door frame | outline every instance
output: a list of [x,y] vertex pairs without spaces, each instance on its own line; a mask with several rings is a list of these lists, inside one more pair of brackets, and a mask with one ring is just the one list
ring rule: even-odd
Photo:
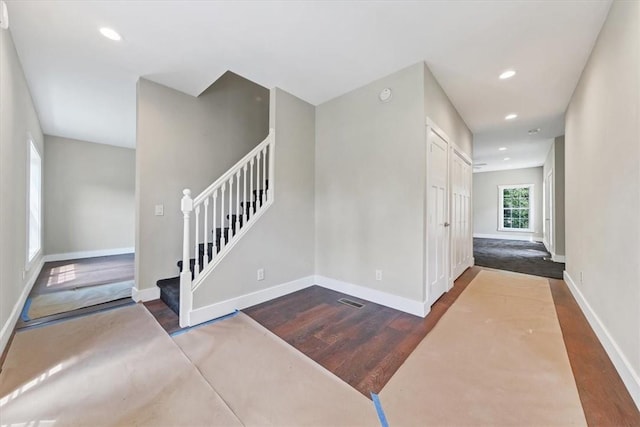
[[[425,176],[424,199],[424,224],[423,243],[424,251],[423,274],[423,283],[425,307],[428,310],[434,301],[430,301],[430,290],[428,265],[429,261],[429,237],[428,232],[429,226],[428,215],[430,206],[429,205],[430,173],[429,168],[431,157],[429,148],[431,141],[431,130],[446,142],[446,189],[445,193],[447,199],[445,203],[446,210],[445,217],[445,222],[450,222],[450,160],[452,143],[448,135],[440,128],[428,117],[426,117],[425,136]],[[446,227],[445,241],[446,247],[444,252],[447,259],[445,260],[446,292],[451,289],[452,284],[451,277],[451,256],[450,227]]]
[[[473,170],[472,168],[473,162],[470,156],[465,153],[455,142],[450,142],[449,171],[449,216],[451,219],[452,203],[452,199],[451,194],[453,190],[451,187],[453,180],[452,176],[453,170],[452,166],[453,156],[457,156],[470,167],[469,200],[469,210],[467,214],[469,226],[469,235],[470,239],[467,243],[469,247],[470,260],[469,264],[466,268],[470,267],[474,265],[473,252],[473,216],[472,212],[473,200]],[[453,254],[454,245],[451,242],[451,235],[449,240],[450,264],[449,271],[450,275],[449,279],[448,290],[452,288],[457,277],[454,277],[455,270],[452,264],[454,259]]]
[[543,241],[545,244],[547,250],[553,255],[555,252],[554,223],[555,194],[553,168],[551,169],[544,178],[543,185],[543,189],[544,193],[543,198]]

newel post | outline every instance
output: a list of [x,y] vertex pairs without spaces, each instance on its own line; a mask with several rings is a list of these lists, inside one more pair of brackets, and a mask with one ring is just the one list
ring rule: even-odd
[[192,309],[192,278],[190,266],[190,216],[193,209],[193,201],[191,197],[191,191],[185,188],[181,202],[181,209],[183,213],[183,223],[184,221],[183,237],[182,271],[180,275],[180,317],[179,322],[181,327],[186,327],[190,326],[190,313]]

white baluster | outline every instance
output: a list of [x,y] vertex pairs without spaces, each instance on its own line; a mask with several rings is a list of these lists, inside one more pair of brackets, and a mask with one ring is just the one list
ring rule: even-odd
[[195,279],[199,274],[200,270],[199,269],[199,221],[200,205],[195,207],[195,262],[193,274]]
[[224,210],[225,189],[226,183],[223,182],[221,186],[221,228],[221,239],[220,248],[223,249],[227,242],[225,237],[224,216],[225,208]]
[[233,204],[233,185],[234,179],[233,175],[232,175],[229,181],[229,207],[228,211],[229,229],[229,240],[232,238],[233,234],[232,210]]
[[191,198],[191,192],[188,188],[183,191],[183,197],[181,201],[181,209],[183,213],[183,252],[182,256],[183,266],[180,276],[180,312],[179,323],[181,327],[186,327],[190,326],[190,313],[192,309],[192,294],[191,283],[192,285],[191,273],[189,269],[190,257],[190,244],[189,240],[190,226],[190,214],[193,209],[193,202]]
[[266,162],[267,158],[266,151],[267,150],[266,145],[265,147],[262,151],[263,159],[263,170],[262,185],[261,202],[261,206],[263,203],[263,198],[265,203],[266,201],[266,188],[267,184],[266,179],[266,167],[267,163]]
[[204,227],[203,231],[204,251],[203,264],[203,268],[207,266],[209,262],[208,241],[208,216],[209,196],[204,201]]
[[[250,199],[254,198],[253,197],[254,179],[254,158],[250,158]],[[251,214],[252,217],[255,212],[254,207],[253,200],[251,200],[247,203],[249,203]]]
[[216,188],[213,193],[213,234],[212,241],[213,245],[212,252],[212,258],[216,256],[217,254],[217,220],[216,222],[217,216],[217,201],[218,191]]
[[274,157],[275,142],[274,137],[272,131],[270,133],[270,141],[268,146],[269,148],[269,185],[268,196],[269,200],[273,201],[275,182],[275,172],[274,163],[275,155]]
[[240,220],[241,216],[240,211],[240,177],[241,173],[239,169],[236,175],[237,188],[236,195],[236,233],[239,232],[240,228]]
[[261,151],[259,151],[256,157],[257,160],[256,165],[256,185],[255,202],[259,209],[260,206],[261,208],[260,186],[260,179],[261,175],[260,171],[261,157]]
[[243,179],[244,187],[243,185],[244,190],[243,195],[243,210],[242,215],[244,219],[245,225],[248,221],[249,217],[249,215],[247,207],[247,165],[246,162],[243,168]]

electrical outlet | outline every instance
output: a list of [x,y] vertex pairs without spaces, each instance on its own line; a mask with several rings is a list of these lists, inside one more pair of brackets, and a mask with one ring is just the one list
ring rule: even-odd
[[161,204],[157,205],[155,205],[155,209],[154,210],[155,216],[163,216],[164,214],[164,206]]
[[382,279],[382,270],[376,270],[375,273],[375,277],[377,281],[381,281]]
[[265,269],[261,268],[257,270],[257,280],[259,281],[264,280],[264,270]]

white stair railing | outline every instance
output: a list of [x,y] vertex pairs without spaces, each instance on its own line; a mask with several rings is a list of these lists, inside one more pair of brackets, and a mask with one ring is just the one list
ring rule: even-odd
[[[180,327],[191,326],[190,315],[193,308],[193,293],[208,275],[245,233],[274,201],[274,185],[275,136],[272,128],[267,137],[258,145],[199,195],[192,199],[190,189],[184,189],[181,204],[183,215],[183,236],[182,269],[180,276]],[[191,223],[191,212],[195,212],[193,226]],[[192,249],[195,263],[191,268]]]

